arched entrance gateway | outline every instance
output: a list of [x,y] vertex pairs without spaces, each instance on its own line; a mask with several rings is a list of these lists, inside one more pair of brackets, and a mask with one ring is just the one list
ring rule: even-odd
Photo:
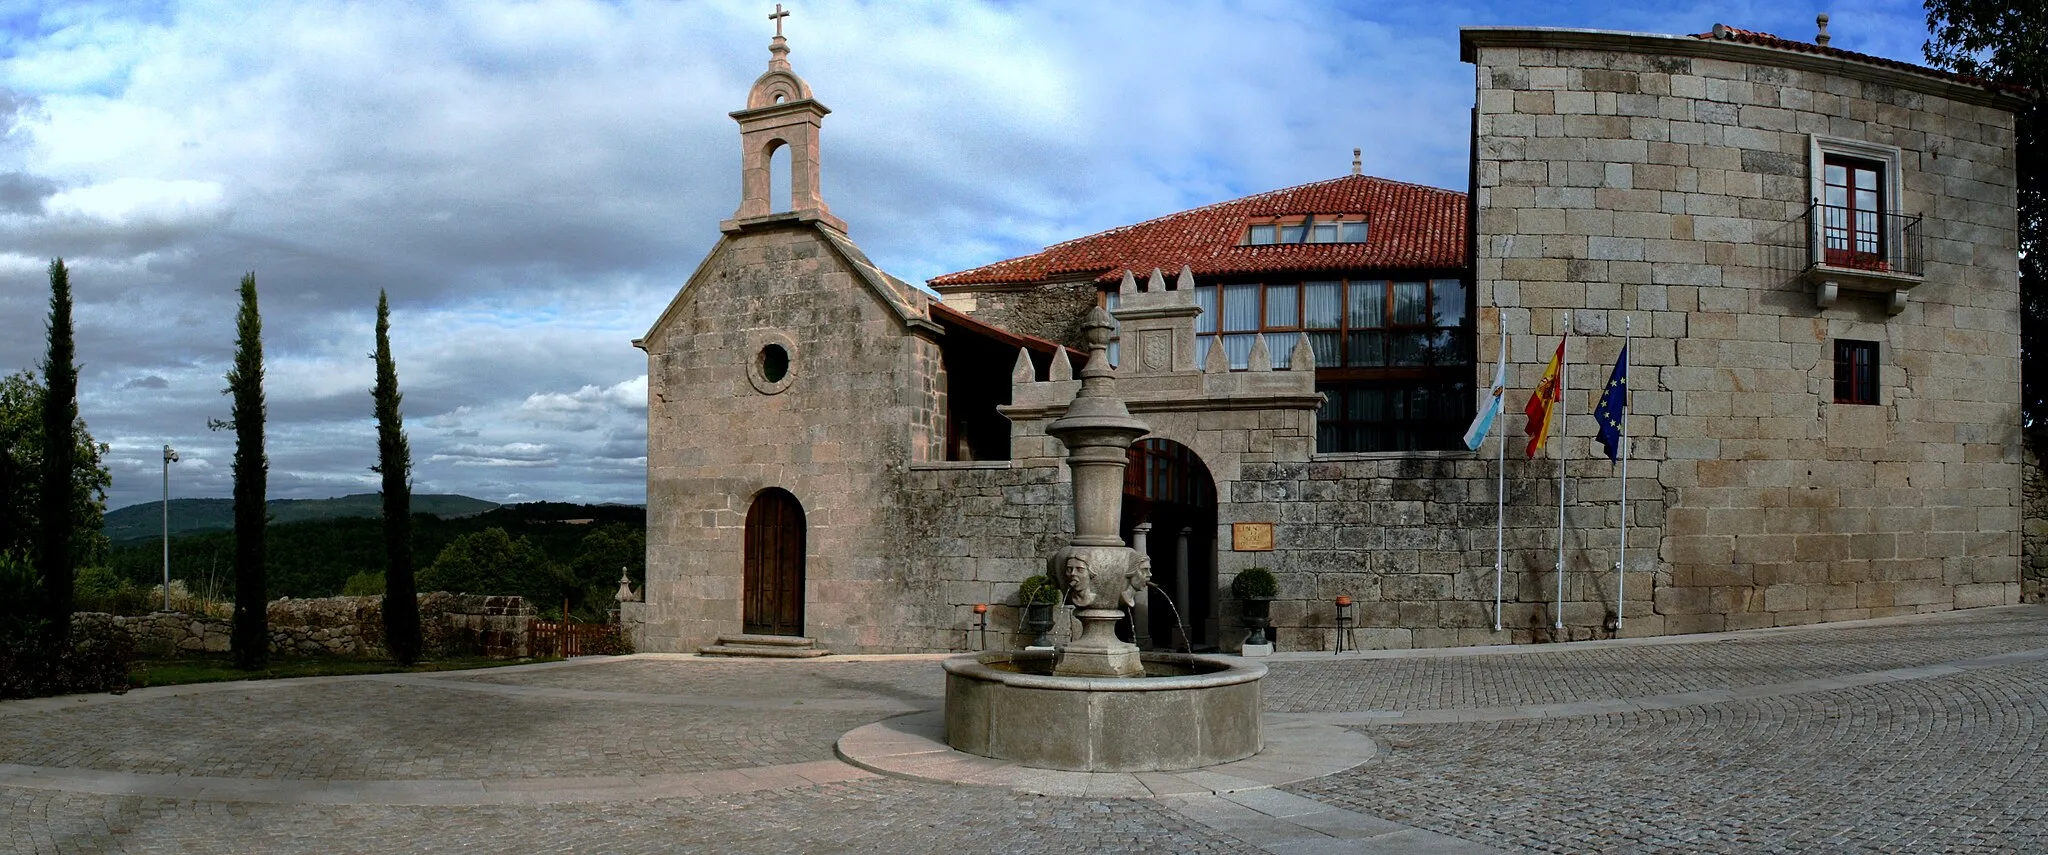
[[[1171,440],[1150,436],[1131,445],[1125,477],[1121,534],[1131,544],[1137,525],[1150,522],[1145,549],[1152,562],[1154,588],[1149,595],[1145,630],[1152,648],[1179,649],[1185,644],[1197,650],[1215,647],[1208,620],[1215,593],[1214,539],[1216,528],[1216,486],[1206,466],[1191,449]],[[1184,639],[1174,609],[1185,624],[1188,637]]]
[[744,530],[743,627],[746,633],[799,636],[804,634],[804,610],[806,527],[803,507],[791,493],[779,488],[769,488],[756,495],[747,513]]

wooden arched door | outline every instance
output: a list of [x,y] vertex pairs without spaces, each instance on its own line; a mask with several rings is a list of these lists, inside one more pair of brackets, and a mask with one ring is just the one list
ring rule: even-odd
[[803,634],[806,537],[805,515],[796,497],[781,488],[769,488],[756,495],[745,520],[743,588],[743,628],[746,633],[799,636]]

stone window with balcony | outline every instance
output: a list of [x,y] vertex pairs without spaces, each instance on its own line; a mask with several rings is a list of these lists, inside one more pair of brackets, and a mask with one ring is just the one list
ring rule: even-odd
[[1888,310],[1895,315],[1904,309],[1909,290],[1924,280],[1924,240],[1919,216],[1899,209],[1901,149],[1855,140],[1815,135],[1810,138],[1811,200],[1805,217],[1807,253],[1802,279],[1813,288],[1817,305],[1825,309],[1835,304],[1843,290],[1878,294],[1886,300]]

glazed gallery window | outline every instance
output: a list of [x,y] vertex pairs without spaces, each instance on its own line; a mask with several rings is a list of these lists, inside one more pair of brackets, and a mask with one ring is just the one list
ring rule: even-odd
[[1259,245],[1313,243],[1365,243],[1367,239],[1367,223],[1361,218],[1335,218],[1324,220],[1308,217],[1291,219],[1280,219],[1269,222],[1255,222],[1248,226],[1242,245]]
[[1880,404],[1879,390],[1878,343],[1870,341],[1836,340],[1835,345],[1834,384],[1835,390],[1834,399],[1836,403],[1874,405]]
[[1264,335],[1273,368],[1290,369],[1295,346],[1305,338],[1314,359],[1318,390],[1328,397],[1319,419],[1319,452],[1451,449],[1471,414],[1472,329],[1466,284],[1460,279],[1411,280],[1342,280],[1204,285],[1195,290],[1202,314],[1196,318],[1198,364],[1206,364],[1210,348],[1222,347],[1231,370],[1247,369],[1256,336]]

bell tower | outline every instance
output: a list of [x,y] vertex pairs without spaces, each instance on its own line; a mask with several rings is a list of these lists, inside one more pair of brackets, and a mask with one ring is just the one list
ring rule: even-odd
[[[770,17],[777,29],[769,48],[771,55],[767,70],[752,84],[746,108],[729,114],[740,124],[742,150],[742,201],[732,220],[720,224],[723,231],[734,231],[754,220],[787,212],[801,221],[817,221],[844,232],[847,225],[831,214],[821,196],[819,173],[819,139],[822,118],[831,110],[813,98],[809,86],[793,72],[787,58],[789,49],[782,33],[782,19],[790,15],[778,3]],[[775,154],[786,146],[788,153],[790,197],[785,208],[770,198]]]

